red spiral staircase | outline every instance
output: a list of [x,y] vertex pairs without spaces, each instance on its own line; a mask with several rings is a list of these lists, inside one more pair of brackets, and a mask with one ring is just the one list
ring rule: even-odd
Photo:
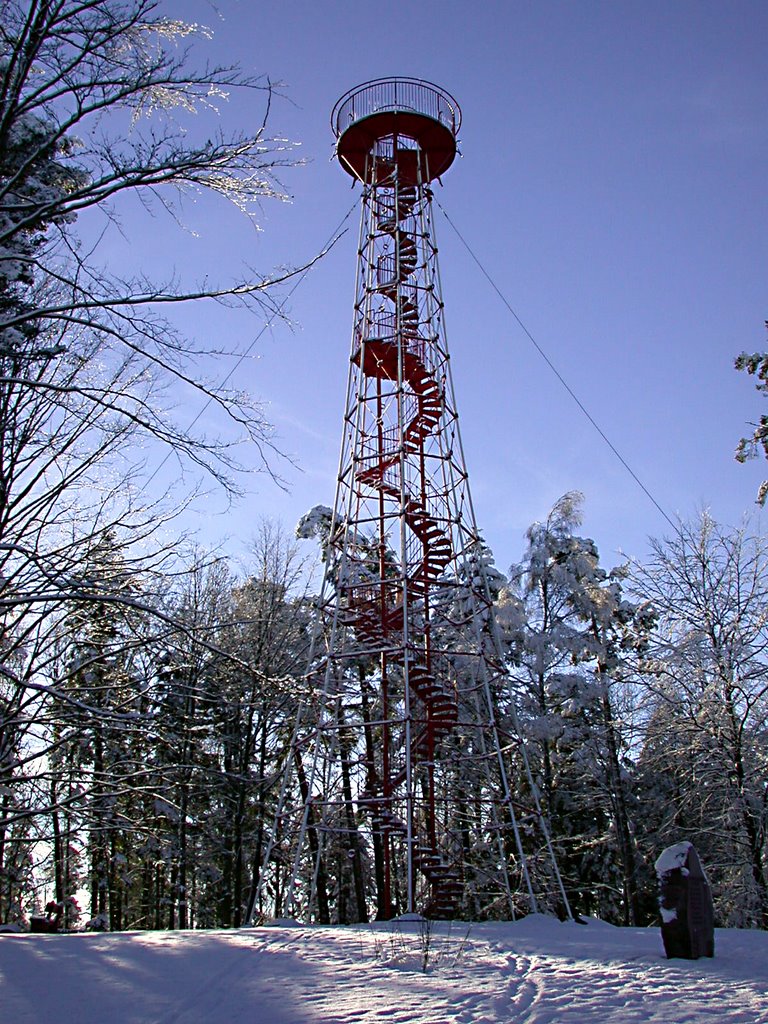
[[[415,239],[402,226],[412,216],[418,189],[409,185],[378,190],[376,216],[379,231],[392,239],[389,251],[378,259],[376,291],[391,302],[393,310],[379,319],[390,327],[390,336],[360,338],[353,358],[365,377],[402,390],[402,407],[409,410],[394,429],[383,435],[354,471],[357,483],[375,491],[398,510],[418,545],[418,556],[405,568],[401,587],[407,592],[409,606],[426,599],[453,557],[450,535],[432,513],[423,495],[409,493],[404,482],[404,460],[419,460],[425,441],[439,425],[443,410],[442,388],[425,361],[425,344],[419,333],[420,321],[418,295],[408,291],[408,281],[417,269],[418,249]],[[389,660],[400,664],[409,693],[412,734],[409,742],[411,771],[420,763],[432,764],[438,744],[454,730],[459,718],[455,692],[434,675],[422,652],[404,641],[404,600],[394,600],[392,589],[363,587],[349,590],[347,622],[368,648],[390,650]],[[430,884],[430,896],[423,910],[431,917],[451,917],[456,912],[463,888],[460,873],[443,860],[434,837],[411,829],[412,863]],[[360,796],[359,804],[371,814],[373,826],[383,835],[408,839],[408,824],[392,810],[393,801],[408,780],[409,767],[407,763]]]

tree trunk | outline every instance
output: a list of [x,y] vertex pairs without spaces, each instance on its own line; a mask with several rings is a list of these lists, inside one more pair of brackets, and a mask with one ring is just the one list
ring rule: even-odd
[[598,672],[601,684],[603,721],[608,755],[608,771],[610,795],[622,869],[622,877],[624,892],[624,922],[626,926],[637,926],[640,919],[640,901],[637,886],[637,864],[627,808],[625,788],[619,755],[616,731],[607,683],[607,676],[603,669],[599,667]]
[[349,852],[351,856],[354,884],[357,922],[368,922],[368,916],[362,866],[362,846],[353,810],[349,757],[349,747],[346,739],[344,727],[343,709],[339,706],[339,742],[346,829],[349,837]]
[[[299,750],[295,749],[294,756],[303,804],[307,805],[308,817],[307,835],[312,858],[313,867],[317,863],[317,882],[316,886],[318,909],[318,920],[320,924],[330,924],[330,917],[324,860],[319,854],[319,842],[312,807],[309,801],[309,789]],[[289,912],[291,908],[287,908]]]

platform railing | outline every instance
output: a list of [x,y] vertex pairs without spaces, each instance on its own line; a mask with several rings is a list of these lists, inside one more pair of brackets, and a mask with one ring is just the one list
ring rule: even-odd
[[456,136],[461,125],[461,112],[457,103],[449,93],[434,84],[417,79],[401,78],[387,78],[368,82],[349,91],[336,104],[331,115],[331,125],[337,139],[352,123],[379,112],[411,112],[433,118],[445,126]]

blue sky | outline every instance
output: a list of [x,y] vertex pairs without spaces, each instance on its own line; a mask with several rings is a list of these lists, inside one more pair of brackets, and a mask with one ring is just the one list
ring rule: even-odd
[[[199,43],[200,53],[285,83],[271,114],[271,133],[295,141],[305,164],[282,175],[293,203],[264,205],[258,233],[233,211],[203,199],[184,205],[185,232],[138,217],[126,227],[131,251],[114,238],[110,258],[116,261],[143,253],[144,264],[199,279],[250,265],[261,272],[311,258],[360,196],[332,157],[331,107],[348,88],[381,75],[425,77],[447,88],[462,106],[461,157],[446,175],[436,196],[536,340],[664,509],[688,517],[707,504],[715,516],[731,524],[753,509],[756,488],[768,464],[736,465],[734,445],[764,409],[750,379],[732,369],[736,353],[766,347],[768,104],[768,6],[763,2],[590,2],[305,2],[254,4],[235,0],[168,2],[168,12],[211,27],[214,39]],[[522,554],[524,529],[568,489],[586,494],[584,532],[595,537],[606,565],[616,563],[619,549],[642,558],[648,536],[669,532],[667,523],[589,424],[497,297],[441,213],[436,216],[448,336],[477,518],[503,569]],[[283,447],[298,463],[281,467],[290,491],[283,493],[266,477],[250,478],[243,504],[228,511],[211,499],[190,519],[205,539],[242,554],[259,515],[281,518],[289,528],[312,504],[332,502],[349,354],[358,213],[346,221],[348,232],[290,298],[291,326],[278,324],[258,339],[257,358],[238,369],[238,382],[265,401]],[[263,326],[248,314],[210,307],[181,320],[193,334],[245,349]],[[225,128],[261,120],[258,96],[232,96],[219,113]]]

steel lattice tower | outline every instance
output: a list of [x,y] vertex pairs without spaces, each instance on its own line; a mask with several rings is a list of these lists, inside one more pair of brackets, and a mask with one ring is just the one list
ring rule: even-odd
[[333,922],[419,911],[430,916],[503,917],[556,905],[569,912],[519,730],[493,609],[495,574],[475,523],[446,342],[430,185],[453,164],[461,115],[458,105],[446,91],[418,79],[380,79],[349,91],[331,114],[340,164],[363,188],[352,345],[337,488],[333,513],[305,516],[304,529],[322,534],[325,562],[319,626],[308,675],[311,695],[296,726],[273,835],[262,871],[262,894],[268,886],[278,913]]

